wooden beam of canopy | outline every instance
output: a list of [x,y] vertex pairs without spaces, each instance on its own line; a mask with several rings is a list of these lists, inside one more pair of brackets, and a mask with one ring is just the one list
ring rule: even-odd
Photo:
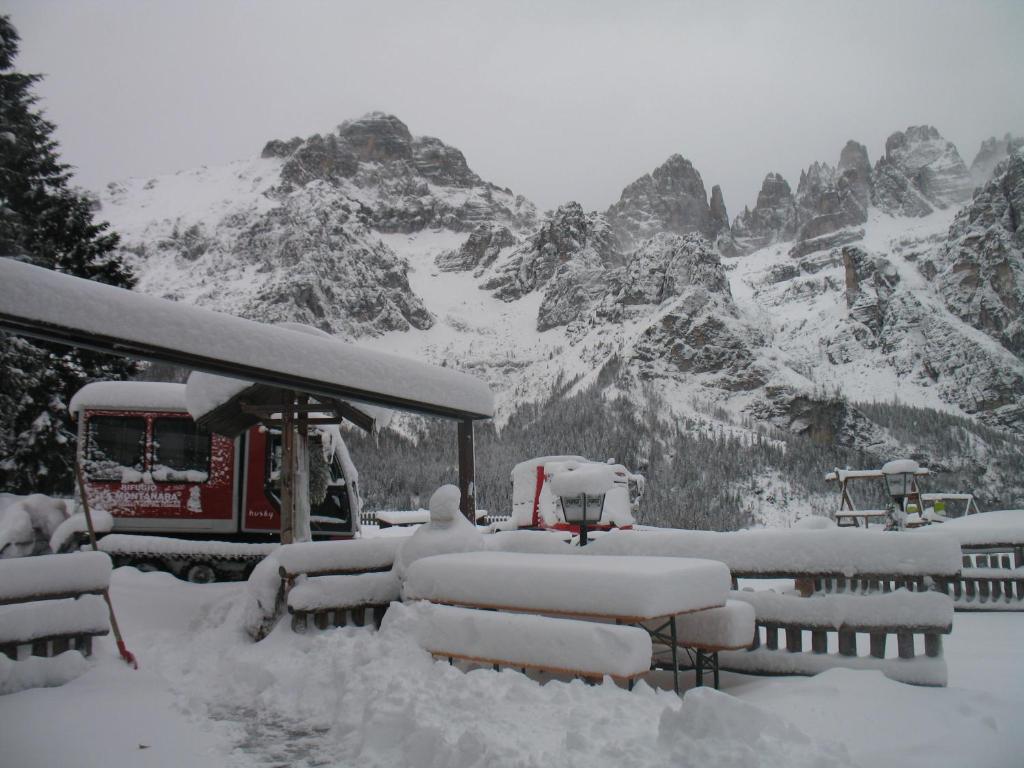
[[308,394],[319,399],[347,400],[460,421],[486,419],[494,416],[493,396],[485,383],[464,373],[366,349],[336,340],[260,323],[63,274],[7,258],[0,258],[0,330],[97,351],[165,363]]

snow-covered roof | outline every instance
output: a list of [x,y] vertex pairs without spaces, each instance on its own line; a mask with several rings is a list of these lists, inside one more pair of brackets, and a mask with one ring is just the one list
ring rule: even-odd
[[186,412],[185,391],[185,384],[160,382],[116,382],[96,382],[88,384],[76,392],[69,403],[69,411],[74,416],[86,409],[133,410],[153,410],[177,412]]
[[486,384],[473,376],[295,330],[267,325],[66,275],[6,258],[0,258],[0,328],[53,341],[175,364],[197,370],[320,395],[452,418],[487,419],[494,415],[494,398]]

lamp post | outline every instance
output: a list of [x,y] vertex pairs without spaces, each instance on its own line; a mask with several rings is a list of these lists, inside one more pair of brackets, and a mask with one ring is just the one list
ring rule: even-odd
[[903,530],[905,521],[905,510],[906,500],[914,491],[915,476],[920,468],[917,462],[909,459],[900,459],[888,462],[881,469],[888,493],[896,506],[896,524],[898,530]]
[[606,494],[614,486],[614,472],[605,464],[579,464],[573,463],[555,474],[551,482],[552,491],[559,496],[564,519],[567,524],[580,526],[580,546],[586,546],[588,542],[588,525],[600,523]]

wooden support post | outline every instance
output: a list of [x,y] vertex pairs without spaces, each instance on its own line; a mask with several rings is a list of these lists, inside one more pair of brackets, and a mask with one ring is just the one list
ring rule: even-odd
[[800,627],[786,626],[785,631],[787,652],[795,653],[802,652],[803,648],[802,637],[802,631]]
[[826,630],[816,629],[812,631],[812,652],[816,654],[823,654],[827,653],[828,645],[827,638],[827,634]]
[[838,633],[838,649],[840,655],[851,657],[857,655],[856,638],[855,632],[847,629],[841,629]]
[[905,631],[898,631],[897,636],[898,654],[901,659],[911,659],[915,657],[913,633]]
[[886,650],[887,636],[886,632],[874,632],[870,634],[870,655],[875,658],[884,659]]
[[293,484],[293,542],[312,542],[310,514],[311,510],[309,486],[309,427],[308,420],[309,396],[301,393],[297,398],[297,407],[296,434],[294,448],[293,466],[295,467],[295,480]]
[[282,544],[291,544],[294,540],[294,492],[293,488],[294,478],[294,413],[293,409],[294,397],[293,392],[289,391],[284,393],[285,406],[282,412],[282,426],[281,439],[282,449],[280,473],[280,506],[281,530],[280,539]]
[[475,458],[473,424],[472,420],[465,419],[458,422],[458,437],[459,488],[461,493],[460,509],[462,513],[472,524],[476,525],[475,482]]

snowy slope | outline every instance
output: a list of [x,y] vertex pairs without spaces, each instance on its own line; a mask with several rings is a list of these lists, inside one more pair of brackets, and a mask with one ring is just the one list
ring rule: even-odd
[[[102,196],[102,215],[122,234],[124,247],[140,276],[138,289],[268,321],[295,320],[356,340],[358,343],[444,365],[452,365],[484,378],[499,395],[499,423],[521,403],[543,400],[594,382],[604,367],[614,374],[603,379],[611,391],[639,399],[652,383],[678,416],[722,408],[735,415],[751,415],[799,433],[838,395],[853,401],[891,401],[973,415],[1006,427],[1024,424],[1024,363],[968,300],[957,302],[957,284],[934,280],[936,270],[960,269],[943,250],[960,220],[956,204],[923,216],[891,215],[869,205],[870,171],[864,147],[850,142],[837,170],[815,164],[820,180],[804,184],[793,202],[765,201],[773,206],[792,205],[800,225],[758,234],[762,241],[789,237],[742,256],[727,228],[715,245],[679,225],[629,249],[617,242],[612,220],[599,213],[584,214],[574,203],[537,220],[531,205],[510,191],[483,181],[466,165],[465,157],[436,139],[414,137],[398,119],[377,113],[344,124],[333,134],[268,144],[263,158],[109,186]],[[857,422],[856,414],[833,414],[854,443],[877,450],[895,446],[881,428]],[[903,144],[911,160],[938,141],[947,155],[956,154],[932,128],[908,131]],[[699,174],[678,157],[688,176],[675,184],[693,197],[698,220]],[[848,206],[848,219],[821,213],[834,193]],[[635,218],[649,197],[660,212],[671,189],[633,200]],[[750,243],[757,210],[736,219]],[[984,212],[972,214],[971,222],[985,221]]]

